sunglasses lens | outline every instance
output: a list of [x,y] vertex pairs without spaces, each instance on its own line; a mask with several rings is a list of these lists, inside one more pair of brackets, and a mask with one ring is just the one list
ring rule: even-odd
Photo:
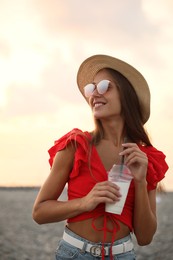
[[103,80],[99,82],[97,86],[97,91],[98,89],[99,94],[103,94],[106,93],[106,92],[108,89],[110,81],[108,80]]
[[[103,94],[106,93],[106,92],[108,89],[110,81],[108,80],[103,80],[99,82],[97,86],[97,90],[99,94]],[[84,93],[85,97],[90,97],[93,93],[95,89],[95,85],[91,83],[92,84],[87,84],[84,88]]]
[[84,88],[84,93],[85,97],[90,97],[92,94],[95,88],[95,85],[93,84],[87,84]]

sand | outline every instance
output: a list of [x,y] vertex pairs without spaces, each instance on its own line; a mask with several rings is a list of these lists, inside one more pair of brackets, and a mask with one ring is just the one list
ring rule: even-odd
[[[34,188],[0,188],[0,259],[5,260],[47,260],[54,259],[54,253],[56,249],[58,241],[62,235],[65,222],[52,224],[39,225],[34,222],[31,215],[33,203],[38,192],[38,189]],[[169,192],[158,196],[157,200],[158,222],[158,229],[152,243],[148,246],[142,247],[137,246],[134,238],[135,247],[138,260],[154,260],[165,259],[169,260],[173,259],[173,205],[173,193]]]

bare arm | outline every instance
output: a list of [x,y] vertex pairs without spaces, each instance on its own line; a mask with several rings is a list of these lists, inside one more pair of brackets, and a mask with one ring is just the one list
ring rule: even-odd
[[54,159],[53,165],[50,173],[47,179],[41,188],[35,202],[33,209],[33,219],[39,224],[55,222],[61,221],[74,216],[82,212],[79,206],[80,200],[69,201],[63,202],[65,201],[57,201],[62,192],[68,180],[70,172],[73,166],[73,162],[74,156],[75,151],[73,146],[69,145],[67,148],[57,153]]
[[75,150],[73,146],[69,145],[67,148],[61,151],[56,154],[50,174],[45,182],[41,188],[35,202],[33,209],[33,218],[36,222],[40,224],[56,222],[62,221],[67,219],[78,215],[84,212],[89,211],[93,209],[100,203],[112,202],[118,200],[120,196],[119,189],[116,185],[111,183],[107,181],[96,184],[93,188],[85,197],[71,200],[69,201],[59,201],[58,199],[62,192],[68,180],[73,164]]
[[147,192],[146,183],[139,183],[135,184],[135,198],[134,219],[134,232],[136,236],[139,245],[146,245],[150,243],[151,243],[154,234],[155,234],[157,226],[156,209],[156,190],[154,190]]
[[146,245],[150,243],[156,231],[157,226],[156,209],[156,191],[154,190],[147,192],[147,185],[146,178],[148,163],[148,159],[145,153],[142,152],[136,144],[130,143],[126,143],[128,144],[124,144],[125,150],[121,154],[126,156],[126,164],[130,169],[132,173],[134,178],[135,190],[135,196],[134,215],[133,220],[134,228],[134,232],[136,236],[139,245]]

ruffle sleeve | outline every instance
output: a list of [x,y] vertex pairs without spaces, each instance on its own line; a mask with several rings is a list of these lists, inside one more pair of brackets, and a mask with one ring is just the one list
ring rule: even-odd
[[165,176],[166,171],[168,170],[168,166],[165,160],[166,157],[163,152],[162,152],[151,146],[140,146],[140,149],[147,154],[148,160],[148,170],[146,179],[147,179],[148,186],[148,190],[151,190],[156,189],[157,185],[157,183],[161,181]]
[[73,171],[77,173],[76,169],[78,169],[80,165],[79,165],[81,160],[86,161],[87,161],[88,141],[89,135],[87,135],[87,132],[85,133],[79,129],[75,128],[63,136],[59,139],[55,141],[53,146],[48,150],[49,156],[50,156],[49,161],[50,166],[52,167],[53,161],[55,156],[57,152],[62,150],[71,142],[77,149],[76,148],[75,159],[74,167]]

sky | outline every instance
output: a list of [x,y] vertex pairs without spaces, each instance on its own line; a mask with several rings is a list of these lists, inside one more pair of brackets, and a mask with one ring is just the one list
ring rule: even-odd
[[88,131],[93,130],[93,123],[90,109],[78,90],[76,80],[77,70],[83,60],[94,54],[107,54],[126,61],[138,69],[145,77],[150,87],[151,95],[151,117],[145,126],[154,146],[165,153],[169,169],[163,182],[166,190],[173,191],[173,164],[172,157],[173,137],[172,133],[173,125],[173,111],[172,107],[173,99],[173,70],[173,4],[172,0],[89,0],[85,1],[77,0],[0,0],[0,136],[0,186],[38,186],[42,184],[48,175],[50,170],[47,151],[59,137],[76,127]]

